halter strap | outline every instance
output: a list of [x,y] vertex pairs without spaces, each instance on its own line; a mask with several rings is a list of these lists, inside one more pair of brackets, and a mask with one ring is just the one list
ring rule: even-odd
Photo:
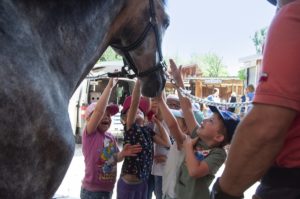
[[[149,21],[147,25],[142,33],[135,42],[125,47],[114,44],[111,44],[112,47],[121,50],[124,56],[125,62],[125,66],[123,66],[121,72],[117,72],[117,74],[112,73],[108,73],[109,78],[110,77],[114,77],[123,75],[123,77],[127,77],[131,78],[138,77],[144,77],[158,70],[166,70],[166,65],[163,59],[162,51],[161,46],[161,38],[159,34],[154,6],[154,0],[149,0],[149,6],[150,16]],[[140,46],[143,43],[151,29],[152,28],[153,29],[155,36],[156,43],[157,49],[159,56],[159,63],[149,69],[145,71],[139,72],[138,71],[137,67],[136,67],[132,58],[129,53],[129,52],[134,50]],[[132,76],[129,72],[131,69],[134,73]],[[127,63],[128,67],[125,67]]]

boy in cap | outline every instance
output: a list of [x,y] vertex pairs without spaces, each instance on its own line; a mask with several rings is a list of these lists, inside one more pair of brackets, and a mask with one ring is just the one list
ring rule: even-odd
[[85,175],[82,184],[81,193],[80,195],[81,199],[100,198],[111,199],[112,194],[116,178],[116,163],[123,160],[125,156],[134,156],[141,151],[141,145],[125,145],[122,151],[119,152],[116,141],[112,134],[107,131],[111,124],[111,116],[115,115],[120,110],[116,104],[108,104],[109,97],[113,88],[116,84],[118,80],[110,79],[108,84],[104,90],[97,103],[95,102],[89,105],[86,111],[86,117],[87,123],[82,136],[82,149],[84,157],[85,167]]
[[[190,132],[192,132],[191,137],[187,136],[181,132],[172,116],[169,112],[164,102],[161,103],[162,113],[165,113],[164,118],[170,128],[170,132],[173,132],[176,136],[178,141],[182,143],[185,154],[185,161],[181,166],[176,185],[176,190],[177,198],[182,198],[191,199],[196,198],[209,199],[209,186],[214,179],[214,175],[224,162],[226,158],[226,153],[223,147],[230,142],[236,127],[239,122],[239,117],[233,113],[226,111],[221,111],[217,108],[212,106],[209,107],[213,114],[208,118],[203,120],[202,124],[198,124],[192,112],[192,105],[189,99],[180,95],[180,102],[184,117]],[[178,70],[173,60],[170,60],[171,68],[174,78],[178,86],[183,86],[183,82],[180,69]]]
[[[184,198],[189,199],[198,198],[209,199],[209,186],[214,178],[214,175],[224,162],[226,158],[226,153],[224,147],[231,139],[234,131],[240,119],[234,114],[228,111],[221,111],[214,107],[210,107],[212,112],[215,112],[210,118],[204,119],[202,123],[199,126],[193,114],[191,104],[189,106],[183,103],[181,104],[184,116],[188,115],[190,116],[184,118],[187,126],[190,130],[189,126],[193,125],[193,129],[191,135],[191,137],[182,132],[170,109],[169,110],[165,102],[161,98],[160,107],[162,111],[163,117],[175,139],[178,145],[182,145],[185,156],[185,161],[181,164],[179,173],[176,182],[175,192],[175,198]],[[164,197],[168,199],[174,197],[166,196]]]

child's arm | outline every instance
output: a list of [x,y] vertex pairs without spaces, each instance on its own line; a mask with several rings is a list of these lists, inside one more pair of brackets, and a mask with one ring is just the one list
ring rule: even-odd
[[131,104],[127,114],[126,125],[126,129],[129,130],[135,121],[137,111],[139,104],[140,97],[141,95],[141,91],[140,80],[137,80],[136,82],[132,93]]
[[167,156],[165,155],[156,155],[153,157],[153,161],[156,163],[165,163],[167,160]]
[[108,83],[99,99],[95,108],[95,109],[90,117],[87,122],[86,130],[88,134],[95,132],[96,129],[99,123],[103,117],[106,110],[106,107],[108,103],[111,93],[111,92],[113,88],[116,84],[118,80],[119,79],[116,79],[110,78]]
[[[192,132],[197,125],[198,125],[193,113],[192,108],[192,106],[190,100],[186,97],[182,96],[178,89],[178,91],[179,97],[181,109],[182,109],[183,113],[189,132]],[[178,68],[174,61],[171,58],[170,60],[170,66],[173,77],[178,88],[184,88],[182,73],[181,66]]]
[[180,146],[183,142],[186,137],[186,136],[181,130],[177,122],[177,121],[169,109],[165,101],[163,100],[162,95],[157,98],[158,99],[159,107],[161,110],[162,116],[167,125],[169,129],[171,134],[172,134],[176,141],[178,146]]
[[154,142],[160,145],[165,147],[170,148],[171,144],[171,142],[168,134],[162,124],[161,121],[160,121],[155,117],[153,117],[153,120],[158,128],[159,133],[157,135],[157,132],[153,138]]
[[171,71],[171,73],[175,81],[177,87],[182,88],[184,88],[184,83],[182,75],[182,66],[177,67],[177,66],[174,61],[175,60],[171,59],[169,60]]
[[196,120],[192,109],[192,105],[190,100],[186,97],[182,96],[180,92],[178,92],[180,103],[181,109],[182,109],[186,124],[190,133],[194,130],[196,126],[200,126],[199,125]]
[[125,144],[122,150],[118,154],[117,152],[117,156],[116,158],[117,162],[118,162],[122,161],[125,157],[130,156],[138,156],[136,155],[142,151],[142,148],[140,144],[133,145],[129,144]]
[[198,137],[194,139],[187,137],[187,139],[183,142],[183,146],[185,154],[185,160],[189,175],[189,176],[198,178],[201,177],[205,176],[209,174],[209,167],[207,163],[205,161],[197,160],[194,152],[193,147],[196,143],[198,141]]

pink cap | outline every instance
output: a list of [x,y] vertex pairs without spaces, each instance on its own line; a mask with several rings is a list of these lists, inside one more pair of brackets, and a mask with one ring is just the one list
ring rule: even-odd
[[[150,105],[148,101],[148,100],[143,97],[141,97],[140,100],[139,105],[139,109],[145,114],[147,113],[150,107]],[[124,100],[123,107],[123,108],[121,112],[122,113],[124,113],[122,114],[126,113],[129,108],[131,104],[131,98],[133,97],[129,96]]]
[[[115,103],[111,103],[107,105],[106,110],[108,110],[110,112],[111,116],[112,116],[119,112],[119,108],[118,105],[114,104]],[[90,104],[87,108],[85,114],[85,118],[88,118],[92,113],[94,111],[97,104],[97,102],[94,102]]]

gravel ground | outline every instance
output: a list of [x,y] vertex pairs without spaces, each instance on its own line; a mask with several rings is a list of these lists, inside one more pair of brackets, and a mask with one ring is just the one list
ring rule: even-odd
[[[53,198],[60,199],[79,199],[80,197],[81,180],[83,179],[84,173],[84,160],[81,149],[81,145],[77,144],[76,146],[75,153],[69,168],[63,181]],[[254,192],[258,184],[259,183],[256,183],[245,192],[245,199],[251,199]],[[220,176],[224,168],[224,166],[222,166],[216,175],[216,176]],[[119,163],[118,166],[118,171],[122,170],[121,169],[121,163]],[[116,199],[116,192],[115,190],[112,199]],[[153,195],[152,199],[155,199],[155,196]],[[119,172],[118,175],[119,177]]]

